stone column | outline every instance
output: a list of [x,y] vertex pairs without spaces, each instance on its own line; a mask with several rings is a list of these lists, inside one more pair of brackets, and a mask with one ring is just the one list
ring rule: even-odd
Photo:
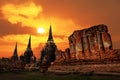
[[91,60],[92,58],[93,60],[95,51],[94,42],[94,38],[93,34],[89,34],[88,38],[89,44],[89,54]]
[[90,52],[94,53],[95,52],[94,43],[94,37],[91,33],[91,36],[90,34],[88,38],[89,38],[90,49]]
[[84,42],[83,37],[81,37],[81,41],[82,49],[82,59],[85,59],[85,55],[84,48]]
[[88,50],[88,45],[87,38],[84,34],[83,39],[83,41],[84,51]]
[[111,36],[108,32],[109,44],[110,44],[109,49],[112,49],[113,48]]
[[90,37],[92,38],[91,41],[92,45],[91,43],[91,51],[93,56],[92,57],[93,59],[97,59],[98,56],[96,55],[99,50],[99,48],[98,44],[99,46],[98,41],[97,33],[98,32],[94,31],[92,36]]
[[66,49],[65,50],[66,55],[65,53],[66,56],[66,59],[69,60],[71,59],[70,53],[70,49],[68,48]]
[[87,37],[86,35],[87,39],[88,47],[88,51],[91,52],[90,47],[90,33]]
[[85,56],[88,60],[90,56],[89,57],[90,50],[90,46],[88,36],[84,35],[83,36],[83,43],[85,55]]
[[97,38],[98,42],[97,40],[98,44],[98,49],[96,53],[97,60],[98,59],[102,60],[101,59],[102,53],[104,53],[105,49],[104,48],[102,37],[102,33],[99,31],[97,31]]
[[69,38],[69,42],[70,48],[71,59],[74,59],[75,57],[75,52],[76,54],[75,47],[75,40],[72,34]]
[[76,41],[74,37],[75,36],[70,37],[72,38],[72,49],[71,54],[72,52],[72,58],[75,59],[76,59],[76,51],[75,47],[76,45]]
[[99,52],[100,50],[104,51],[104,47],[102,37],[102,33],[99,31],[97,31],[97,35],[98,43]]
[[83,48],[82,47],[81,36],[79,32],[78,30],[78,32],[74,32],[74,37],[76,41],[76,47],[75,45],[76,53],[76,59],[79,59],[77,60],[82,59],[82,50]]
[[107,49],[112,49],[112,42],[110,34],[106,32],[102,32],[103,43],[106,50]]

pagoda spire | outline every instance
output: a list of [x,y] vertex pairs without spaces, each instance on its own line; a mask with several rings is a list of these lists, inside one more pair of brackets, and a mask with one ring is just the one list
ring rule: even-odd
[[51,24],[50,26],[48,39],[47,41],[53,41],[52,31]]
[[13,56],[18,56],[17,51],[17,41],[15,47],[14,51]]
[[31,49],[31,35],[30,35],[28,43],[27,49]]
[[17,61],[18,60],[17,47],[17,41],[15,47],[13,54],[13,56],[11,58],[12,61]]

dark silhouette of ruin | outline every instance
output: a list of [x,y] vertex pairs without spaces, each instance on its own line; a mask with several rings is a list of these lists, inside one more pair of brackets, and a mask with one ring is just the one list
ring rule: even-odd
[[31,36],[30,34],[28,45],[26,51],[24,53],[24,63],[27,64],[32,62],[36,62],[36,58],[33,54],[33,52],[31,48]]
[[17,48],[17,44],[16,42],[15,48],[13,53],[13,57],[12,55],[11,59],[13,62],[18,61],[18,57]]
[[42,50],[41,52],[40,63],[40,68],[41,72],[46,72],[48,68],[51,64],[51,62],[54,62],[56,57],[55,54],[56,49],[57,51],[57,47],[54,42],[52,34],[52,29],[50,25],[50,27],[48,39],[46,44]]
[[[20,56],[20,62],[21,60],[24,64],[35,63],[36,61],[36,57],[35,57],[31,48],[31,35],[30,35],[28,43],[27,48],[24,53],[24,54]],[[11,56],[11,61],[15,62],[19,60],[17,50],[17,42],[15,48],[12,58]]]

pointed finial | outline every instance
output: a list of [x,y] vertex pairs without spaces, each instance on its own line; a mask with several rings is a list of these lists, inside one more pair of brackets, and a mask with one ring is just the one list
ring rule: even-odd
[[18,56],[17,53],[17,41],[15,47],[14,51],[13,56]]
[[27,49],[31,49],[31,35],[30,35],[28,43]]
[[16,44],[15,49],[17,49],[17,41]]
[[51,24],[50,25],[49,34],[47,42],[48,41],[53,41],[52,31]]

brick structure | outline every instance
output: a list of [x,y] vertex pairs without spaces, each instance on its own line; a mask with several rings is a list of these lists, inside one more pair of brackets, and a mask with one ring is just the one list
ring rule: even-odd
[[104,52],[105,54],[106,50],[112,50],[112,42],[110,34],[108,33],[108,29],[106,25],[102,24],[100,25],[92,26],[92,27],[85,29],[81,30],[77,30],[72,33],[69,37],[68,39],[69,39],[70,52],[72,60],[73,59],[79,59],[77,60],[84,59],[96,59],[100,58],[103,54]]

